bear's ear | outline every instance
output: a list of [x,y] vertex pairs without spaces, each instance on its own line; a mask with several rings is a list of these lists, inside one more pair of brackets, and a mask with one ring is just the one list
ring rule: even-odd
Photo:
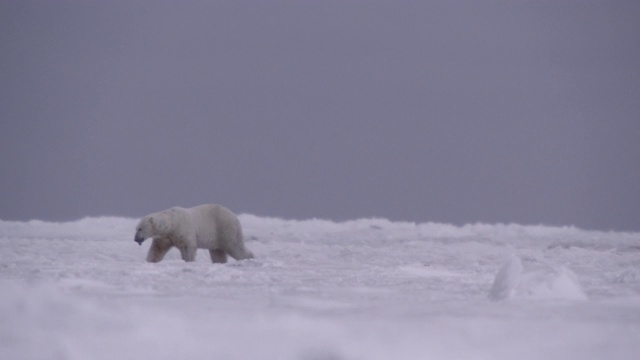
[[150,217],[149,220],[149,222],[153,225],[155,222],[153,217]]

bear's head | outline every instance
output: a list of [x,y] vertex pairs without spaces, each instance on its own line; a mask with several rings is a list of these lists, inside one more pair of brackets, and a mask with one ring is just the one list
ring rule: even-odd
[[136,231],[134,241],[141,245],[145,239],[153,237],[160,237],[167,233],[164,225],[166,224],[163,218],[160,214],[154,214],[145,217],[141,219],[136,228]]

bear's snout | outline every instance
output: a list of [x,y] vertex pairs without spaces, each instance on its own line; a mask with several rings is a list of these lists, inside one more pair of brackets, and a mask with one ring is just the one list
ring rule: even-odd
[[134,241],[138,243],[139,245],[143,245],[142,244],[145,239],[146,238],[140,237],[136,235],[134,239]]

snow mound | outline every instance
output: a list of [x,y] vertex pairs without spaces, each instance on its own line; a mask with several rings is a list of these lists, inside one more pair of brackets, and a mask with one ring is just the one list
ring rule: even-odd
[[547,300],[587,300],[588,298],[583,289],[576,274],[564,265],[557,268],[545,271],[539,271],[530,273],[523,276],[519,288],[517,289],[519,296],[530,299]]

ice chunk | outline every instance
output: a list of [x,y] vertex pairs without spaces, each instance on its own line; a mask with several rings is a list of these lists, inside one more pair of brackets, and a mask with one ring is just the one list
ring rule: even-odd
[[519,257],[514,254],[512,254],[506,261],[496,275],[491,289],[489,293],[489,299],[495,301],[505,300],[512,297],[515,289],[519,282],[522,271],[522,263]]

